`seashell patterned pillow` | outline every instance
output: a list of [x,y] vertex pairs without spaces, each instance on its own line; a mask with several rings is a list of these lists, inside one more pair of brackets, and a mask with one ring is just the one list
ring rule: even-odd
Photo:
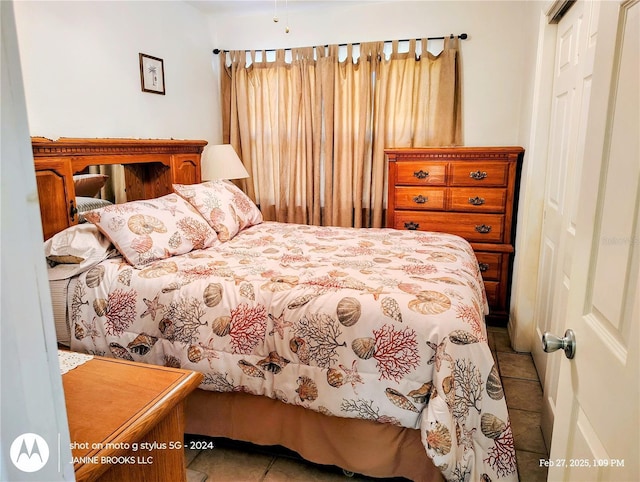
[[263,222],[263,216],[259,209],[247,195],[234,184],[226,180],[216,180],[192,185],[173,184],[174,191],[192,204],[218,234],[218,239],[223,242],[230,240],[239,232],[246,228]]
[[85,218],[96,226],[116,247],[129,263],[139,268],[154,261],[189,252],[193,250],[210,247],[218,243],[217,234],[190,204],[176,194],[171,194],[153,199],[128,202],[123,204],[116,204],[85,213]]

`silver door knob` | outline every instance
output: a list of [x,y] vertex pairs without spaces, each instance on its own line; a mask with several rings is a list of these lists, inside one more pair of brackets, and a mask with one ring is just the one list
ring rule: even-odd
[[545,352],[550,353],[558,350],[563,349],[567,358],[570,359],[574,358],[576,347],[575,335],[572,329],[567,329],[564,335],[564,338],[560,338],[546,331],[542,336],[542,347]]

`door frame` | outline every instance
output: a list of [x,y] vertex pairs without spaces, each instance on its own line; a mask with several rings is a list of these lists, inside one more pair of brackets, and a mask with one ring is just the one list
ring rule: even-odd
[[530,98],[523,97],[521,122],[524,126],[521,145],[525,146],[526,152],[522,170],[521,187],[518,215],[510,313],[508,329],[512,347],[517,352],[533,352],[540,343],[541,333],[534,317],[538,278],[538,269],[542,229],[544,192],[548,160],[549,128],[552,110],[553,69],[555,57],[556,36],[557,26],[549,23],[548,10],[553,7],[539,2],[531,2],[532,15],[537,14],[537,44],[531,55],[536,57],[531,63],[531,76],[534,78]]
[[[539,265],[541,258],[542,230],[543,225],[545,190],[549,158],[550,128],[552,115],[554,72],[558,23],[563,15],[556,15],[560,11],[566,13],[567,0],[557,0],[548,2],[533,2],[532,9],[537,9],[538,16],[537,45],[532,70],[534,81],[530,100],[523,106],[522,123],[526,125],[527,115],[531,118],[526,132],[521,133],[527,151],[523,168],[519,212],[518,217],[511,308],[508,330],[512,346],[515,351],[531,352],[540,381],[543,386],[547,377],[548,355],[542,351],[541,338],[544,330],[536,316],[536,300],[538,292]],[[541,420],[542,430],[549,448],[553,420]],[[530,101],[530,111],[526,110]],[[560,371],[557,363],[556,372]]]

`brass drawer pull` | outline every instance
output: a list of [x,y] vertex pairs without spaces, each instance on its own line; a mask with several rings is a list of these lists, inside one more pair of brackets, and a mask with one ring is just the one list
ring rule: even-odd
[[492,226],[483,224],[481,225],[477,225],[476,224],[475,229],[478,233],[485,234],[486,234],[490,232],[492,228]]
[[480,272],[484,273],[485,272],[489,269],[489,264],[487,263],[480,262],[479,264],[479,268]]
[[469,177],[474,179],[477,180],[482,180],[486,178],[487,176],[487,172],[478,170],[479,171],[471,172],[470,171]]
[[477,196],[474,198],[469,198],[468,200],[469,204],[476,206],[479,206],[484,204],[485,203],[485,199]]
[[426,172],[422,170],[420,170],[413,173],[414,177],[415,177],[419,179],[424,179],[428,177],[429,176],[429,172]]
[[418,223],[410,222],[405,222],[404,225],[407,230],[416,230],[419,228],[419,224]]
[[420,195],[413,197],[413,201],[418,204],[423,204],[427,202],[428,202],[428,197],[424,197],[424,196],[420,194]]

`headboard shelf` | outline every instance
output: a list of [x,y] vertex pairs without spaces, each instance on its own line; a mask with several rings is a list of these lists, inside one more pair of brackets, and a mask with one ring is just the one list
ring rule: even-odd
[[155,139],[102,138],[69,138],[63,137],[54,141],[44,137],[32,137],[32,144],[34,156],[48,156],[52,155],[67,156],[79,155],[83,156],[98,155],[112,155],[142,153],[201,153],[207,141],[201,140]]
[[43,137],[32,137],[32,146],[34,158],[71,158],[71,167],[74,172],[78,172],[90,165],[127,164],[158,162],[170,166],[171,155],[196,154],[200,155],[208,142],[204,140],[139,139],[107,138],[103,139],[91,138],[60,138],[54,141]]
[[76,204],[73,174],[93,165],[109,165],[120,164],[124,166],[127,201],[158,197],[172,192],[172,183],[192,184],[201,182],[201,154],[208,141],[201,140],[151,139],[93,138],[61,138],[55,141],[42,137],[32,137],[32,148],[34,159],[44,238],[47,239],[63,229],[77,223]]

